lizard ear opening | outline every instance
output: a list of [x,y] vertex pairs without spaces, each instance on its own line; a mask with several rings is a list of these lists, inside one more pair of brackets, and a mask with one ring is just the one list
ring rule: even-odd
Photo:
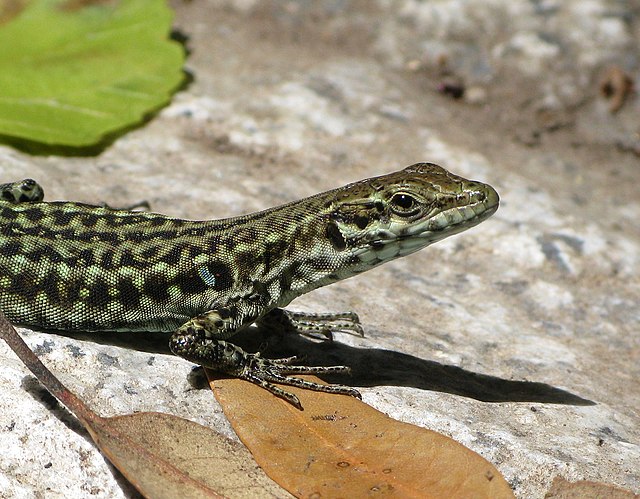
[[329,222],[326,227],[326,231],[325,232],[326,236],[331,243],[334,248],[339,251],[343,251],[346,247],[346,241],[338,226],[335,222]]

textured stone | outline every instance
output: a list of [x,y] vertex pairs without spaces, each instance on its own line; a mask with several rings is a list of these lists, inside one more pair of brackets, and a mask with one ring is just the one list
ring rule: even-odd
[[[189,37],[189,67],[196,79],[151,123],[124,136],[95,158],[34,157],[0,146],[2,181],[33,176],[44,185],[48,198],[126,205],[146,198],[161,213],[198,219],[225,217],[264,208],[421,161],[434,161],[457,173],[491,183],[501,194],[502,206],[495,216],[480,226],[409,257],[298,299],[291,308],[325,311],[359,311],[367,336],[363,339],[338,334],[335,347],[315,349],[309,357],[349,363],[366,402],[396,418],[447,434],[494,462],[521,497],[542,497],[555,476],[600,481],[640,492],[640,309],[640,190],[640,162],[636,152],[640,101],[632,95],[613,116],[597,89],[598,74],[606,65],[618,64],[638,82],[640,22],[628,3],[599,0],[542,1],[244,2],[178,3],[176,26]],[[134,492],[94,448],[77,422],[47,396],[4,344],[0,344],[0,449],[0,490],[6,497],[128,497]],[[205,423],[228,435],[232,433],[211,394],[188,384],[189,364],[166,354],[164,337],[84,336],[80,339],[23,331],[24,338],[54,372],[102,416],[156,409]],[[437,85],[452,76],[463,85],[480,86],[487,92],[476,105],[439,94]],[[579,396],[597,404],[581,406]]]

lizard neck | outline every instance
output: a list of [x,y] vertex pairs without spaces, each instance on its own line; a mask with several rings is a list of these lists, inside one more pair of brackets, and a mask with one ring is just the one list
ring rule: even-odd
[[[262,304],[266,308],[283,307],[299,296],[312,290],[354,275],[350,270],[353,264],[359,262],[352,252],[336,249],[327,235],[329,213],[321,197],[315,196],[298,202],[237,218],[212,222],[217,232],[221,225],[230,228],[229,239],[236,243],[230,254],[232,267],[241,270],[243,275],[238,275],[236,281],[239,286],[246,287],[250,282],[255,295],[260,295]],[[241,295],[249,290],[237,290]]]

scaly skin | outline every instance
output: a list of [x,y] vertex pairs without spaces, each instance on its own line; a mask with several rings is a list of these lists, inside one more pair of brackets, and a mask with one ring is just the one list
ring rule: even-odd
[[276,382],[317,390],[360,396],[355,389],[339,385],[317,385],[288,374],[342,372],[349,368],[292,366],[293,359],[268,360],[247,352],[225,340],[253,323],[292,329],[302,333],[344,330],[362,333],[356,314],[297,314],[283,310],[293,299],[312,290],[355,275],[478,224],[496,211],[500,199],[492,187],[453,175],[437,165],[422,162],[394,173],[356,182],[343,187],[257,213],[222,220],[192,221],[172,218],[158,214],[118,210],[72,202],[43,202],[43,190],[31,179],[0,186],[0,307],[12,322],[35,329],[97,331],[171,331],[170,346],[174,353],[196,363],[254,382],[299,407],[298,398],[271,383]]

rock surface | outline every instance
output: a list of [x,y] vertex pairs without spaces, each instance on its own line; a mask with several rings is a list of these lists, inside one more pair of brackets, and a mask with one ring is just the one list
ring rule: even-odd
[[[630,3],[600,0],[376,2],[358,1],[226,1],[176,3],[176,28],[189,37],[189,68],[195,79],[157,118],[124,136],[95,158],[34,157],[0,146],[2,181],[33,177],[44,185],[48,198],[126,205],[145,198],[156,211],[190,219],[218,218],[258,210],[421,161],[434,161],[461,175],[491,183],[502,196],[501,210],[480,226],[409,257],[298,299],[294,308],[321,311],[356,310],[366,328],[366,339],[340,335],[336,341],[356,349],[347,357],[366,402],[396,418],[447,434],[495,463],[521,498],[542,497],[555,477],[595,480],[640,492],[640,139],[640,100],[632,92],[613,114],[606,73],[613,66],[640,82],[640,18]],[[77,422],[42,390],[3,342],[0,346],[2,408],[0,415],[0,487],[3,497],[130,497],[136,493],[101,456]],[[65,337],[21,330],[23,337],[53,371],[99,413],[106,416],[137,411],[164,411],[207,424],[228,435],[233,435],[210,391],[193,389],[187,380],[191,365],[165,353],[164,338]]]

